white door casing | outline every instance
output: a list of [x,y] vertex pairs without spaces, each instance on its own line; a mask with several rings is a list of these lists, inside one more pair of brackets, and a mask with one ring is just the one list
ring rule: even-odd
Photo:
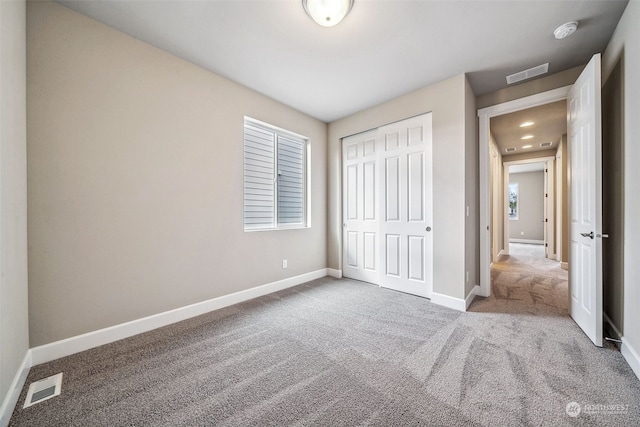
[[555,261],[556,257],[555,226],[557,220],[556,216],[555,201],[555,157],[546,161],[544,179],[545,179],[544,186],[545,196],[544,205],[545,213],[544,211],[545,219],[544,230],[545,252],[546,257]]
[[392,289],[429,298],[431,297],[433,272],[432,175],[432,135],[431,114],[427,114],[378,128],[380,196],[379,200],[380,218],[379,226],[380,246],[379,258],[380,270],[380,285]]
[[490,137],[490,118],[558,101],[566,100],[570,85],[484,108],[478,110],[479,130],[479,164],[480,186],[480,289],[476,295],[487,297],[491,295],[491,245],[490,240],[492,232],[491,228],[490,179],[489,155]]
[[568,118],[568,143],[570,187],[570,265],[569,278],[570,300],[570,315],[596,346],[602,346],[603,333],[602,254],[602,197],[601,96],[601,75],[600,54],[595,54],[571,89],[567,100]]
[[343,147],[342,151],[343,167],[343,276],[372,283],[378,284],[378,226],[378,203],[379,187],[378,182],[377,145],[376,141],[377,131],[373,130],[343,139]]

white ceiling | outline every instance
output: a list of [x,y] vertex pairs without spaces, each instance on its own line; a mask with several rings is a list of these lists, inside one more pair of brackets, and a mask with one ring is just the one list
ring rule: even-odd
[[[176,0],[154,1],[126,0],[60,0],[58,2],[121,31],[282,102],[327,123],[398,96],[462,73],[467,73],[476,96],[506,87],[505,76],[548,61],[550,74],[586,63],[593,53],[603,52],[628,0],[487,1],[483,0],[455,1],[356,0],[351,12],[342,23],[330,28],[318,26],[305,14],[300,0],[212,0],[206,1]],[[564,40],[555,40],[552,33],[557,26],[571,20],[580,20],[580,27],[574,35]]]
[[[498,147],[503,157],[520,154],[528,152],[557,149],[560,139],[567,131],[567,123],[566,102],[564,100],[491,118],[490,125],[491,132]],[[552,142],[551,146],[541,148],[540,143]],[[533,122],[533,125],[525,127],[519,126],[526,122]],[[510,153],[506,152],[506,148],[516,148],[515,152]],[[521,138],[526,135],[530,135],[534,138],[524,140]],[[522,148],[530,144],[531,148]]]

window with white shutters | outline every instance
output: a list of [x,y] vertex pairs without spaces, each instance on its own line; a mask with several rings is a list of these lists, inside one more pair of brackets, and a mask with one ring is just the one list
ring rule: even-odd
[[246,231],[307,227],[306,213],[307,195],[306,175],[307,167],[307,139],[294,134],[245,117],[244,128],[244,228]]

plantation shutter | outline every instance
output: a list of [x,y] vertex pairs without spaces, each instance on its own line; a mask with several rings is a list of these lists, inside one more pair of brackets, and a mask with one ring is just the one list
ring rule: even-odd
[[244,221],[245,229],[256,229],[273,228],[275,224],[275,136],[273,132],[266,131],[254,126],[245,123],[244,130]]
[[305,141],[282,136],[279,136],[277,149],[278,178],[277,182],[278,186],[278,224],[304,224],[304,194],[305,180],[304,161]]

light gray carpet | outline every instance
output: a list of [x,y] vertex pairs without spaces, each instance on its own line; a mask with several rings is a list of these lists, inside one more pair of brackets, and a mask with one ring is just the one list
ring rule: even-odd
[[[533,302],[525,312],[503,313],[495,297],[474,302],[469,313],[461,313],[432,304],[427,300],[355,281],[325,278],[105,346],[34,367],[26,384],[62,371],[64,375],[62,395],[23,410],[26,386],[9,425],[14,426],[270,426],[296,425],[343,426],[366,425],[389,426],[437,425],[441,426],[592,425],[637,425],[640,421],[640,383],[617,350],[595,348],[566,315],[537,310]],[[564,408],[572,400],[581,404],[628,404],[625,414],[581,413],[576,419],[568,416]]]
[[559,262],[547,259],[537,253],[532,255],[536,251],[526,247],[536,245],[512,244],[510,250],[510,255],[501,257],[499,262],[493,264],[491,272],[492,286],[492,298],[483,301],[482,305],[491,304],[487,311],[498,312],[527,313],[532,311],[536,313],[549,312],[564,315],[568,313],[568,272],[562,269]]
[[512,243],[509,243],[509,252],[511,256],[521,256],[541,258],[545,258],[545,246],[541,244]]

